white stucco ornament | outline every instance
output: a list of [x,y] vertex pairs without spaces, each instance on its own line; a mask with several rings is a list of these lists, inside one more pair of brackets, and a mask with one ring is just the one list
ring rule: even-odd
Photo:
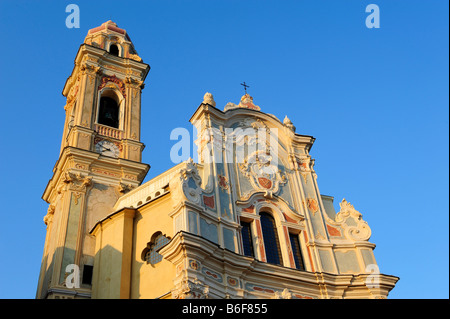
[[279,191],[280,185],[284,185],[287,181],[286,175],[280,171],[277,165],[272,164],[272,156],[262,151],[256,151],[244,159],[244,163],[239,163],[238,166],[240,170],[249,180],[251,184],[256,191],[263,191],[267,194],[265,196],[270,198]]
[[353,207],[353,205],[344,198],[339,205],[340,205],[340,211],[336,214],[335,221],[343,228],[345,237],[351,240],[356,241],[360,240],[362,241],[366,241],[370,238],[371,234],[371,230],[367,223],[362,218],[362,214]]

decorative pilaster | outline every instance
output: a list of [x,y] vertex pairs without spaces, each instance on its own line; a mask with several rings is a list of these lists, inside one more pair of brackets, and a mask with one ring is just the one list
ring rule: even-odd
[[79,173],[75,173],[68,171],[62,176],[62,181],[65,185],[63,190],[69,201],[67,216],[67,221],[66,228],[62,230],[65,236],[63,246],[61,261],[62,261],[58,283],[62,286],[65,286],[65,278],[67,277],[66,268],[69,264],[73,264],[80,265],[81,250],[84,231],[84,226],[86,199],[87,190],[92,186],[92,177]]

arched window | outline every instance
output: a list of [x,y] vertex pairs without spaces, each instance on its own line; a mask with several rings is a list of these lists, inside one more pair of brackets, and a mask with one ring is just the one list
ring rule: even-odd
[[262,212],[260,215],[260,219],[263,236],[267,262],[272,264],[283,265],[281,251],[276,226],[274,218],[268,213]]
[[103,96],[100,98],[98,124],[100,124],[109,126],[115,128],[119,128],[119,105],[116,99],[110,96]]
[[147,244],[147,248],[143,250],[143,259],[148,263],[152,264],[152,265],[160,262],[161,261],[163,256],[158,253],[157,250],[158,250],[167,244],[170,240],[171,239],[165,236],[160,232],[159,232],[155,234],[151,237],[153,238],[151,242]]
[[119,50],[117,45],[113,44],[111,44],[109,50],[110,54],[117,56],[119,56]]

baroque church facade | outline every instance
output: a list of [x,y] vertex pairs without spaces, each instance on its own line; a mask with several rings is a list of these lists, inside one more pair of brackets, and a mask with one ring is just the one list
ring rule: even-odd
[[47,230],[36,298],[153,298],[176,299],[199,298],[266,298],[318,299],[339,298],[386,298],[399,278],[379,273],[373,250],[376,246],[369,241],[371,229],[351,203],[341,200],[339,213],[335,211],[332,197],[319,194],[314,162],[309,153],[315,139],[311,136],[298,134],[294,125],[287,117],[282,121],[273,115],[264,113],[249,94],[245,94],[238,104],[228,103],[223,111],[216,107],[212,94],[208,93],[189,121],[197,128],[198,164],[188,159],[142,185],[150,166],[142,162],[141,121],[141,93],[150,67],[139,57],[127,32],[110,20],[89,31],[75,58],[75,66],[63,89],[66,116],[60,153],[42,198],[50,204],[44,220]]

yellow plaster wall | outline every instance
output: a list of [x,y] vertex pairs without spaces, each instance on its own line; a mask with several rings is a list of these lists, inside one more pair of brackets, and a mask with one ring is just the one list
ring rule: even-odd
[[93,235],[96,237],[96,249],[94,267],[92,297],[101,299],[112,298],[129,298],[129,287],[131,247],[132,226],[134,211],[129,211],[125,210],[104,221],[101,225],[97,225]]
[[170,193],[142,207],[136,215],[135,220],[134,247],[131,278],[132,283],[131,288],[131,298],[158,298],[168,293],[173,287],[173,280],[175,277],[175,268],[172,263],[164,259],[160,262],[154,265],[149,264],[142,260],[142,252],[146,247],[151,238],[154,233],[159,231],[168,237],[173,238],[174,234],[173,220],[169,215],[173,209],[171,198]]

